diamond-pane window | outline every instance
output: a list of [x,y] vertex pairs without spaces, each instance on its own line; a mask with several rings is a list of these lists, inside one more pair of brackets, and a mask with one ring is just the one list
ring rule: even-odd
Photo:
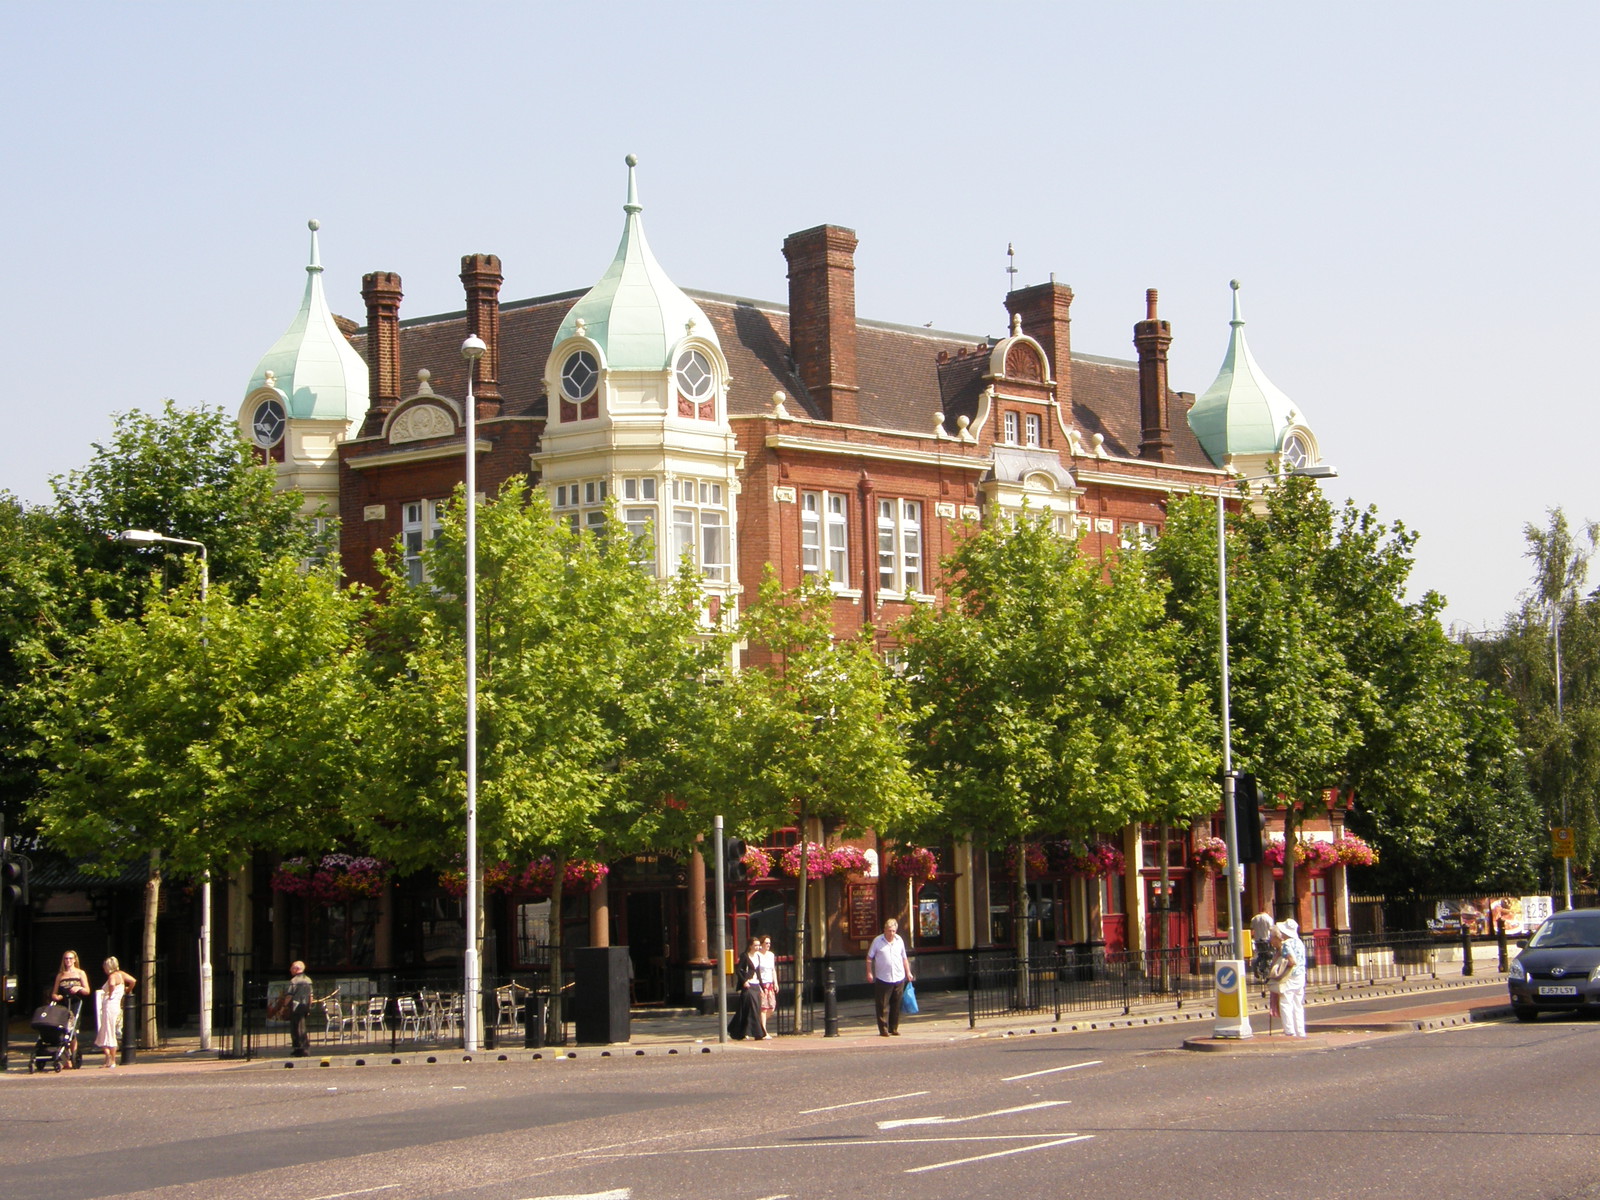
[[590,353],[580,350],[569,356],[563,368],[561,382],[563,394],[571,401],[580,401],[586,399],[594,392],[598,378],[598,364]]
[[676,366],[676,377],[680,391],[690,399],[701,400],[710,394],[713,381],[711,366],[707,358],[697,350],[686,350],[678,359]]

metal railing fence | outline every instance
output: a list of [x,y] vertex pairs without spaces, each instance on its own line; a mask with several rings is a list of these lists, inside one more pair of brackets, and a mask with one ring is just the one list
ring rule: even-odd
[[[1025,971],[1014,952],[978,951],[967,958],[967,994],[969,1027],[981,1019],[1024,1014],[1052,1014],[1056,1020],[1065,1012],[1120,1010],[1125,1016],[1141,1005],[1182,1004],[1214,995],[1214,964],[1228,954],[1224,943],[1210,942],[1158,950],[1135,951],[1094,949],[1088,952],[1054,948],[1031,956]],[[1440,976],[1441,940],[1424,931],[1379,937],[1344,934],[1307,939],[1307,986],[1325,988]],[[1251,972],[1256,983],[1264,985],[1264,970]]]

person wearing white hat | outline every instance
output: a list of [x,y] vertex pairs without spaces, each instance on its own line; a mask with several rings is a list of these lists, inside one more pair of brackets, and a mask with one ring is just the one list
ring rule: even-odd
[[1290,917],[1274,925],[1272,940],[1275,952],[1271,986],[1277,991],[1285,1036],[1302,1039],[1307,1037],[1304,1012],[1304,998],[1306,978],[1304,945],[1298,934],[1298,923]]

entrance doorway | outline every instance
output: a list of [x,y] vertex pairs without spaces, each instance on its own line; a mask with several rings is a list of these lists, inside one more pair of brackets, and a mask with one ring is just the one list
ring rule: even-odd
[[641,1005],[659,1005],[667,1003],[668,995],[666,905],[661,891],[630,892],[626,900],[626,935],[632,975],[632,1001]]

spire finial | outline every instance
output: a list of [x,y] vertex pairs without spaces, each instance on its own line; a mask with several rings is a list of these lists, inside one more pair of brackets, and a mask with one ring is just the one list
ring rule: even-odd
[[1008,265],[1006,269],[1008,276],[1008,294],[1015,291],[1015,286],[1017,271],[1015,264],[1014,243],[1008,242],[1007,251]]
[[310,273],[319,273],[323,270],[320,260],[317,233],[320,228],[320,221],[314,218],[307,221],[307,226],[311,233],[310,261],[306,269]]
[[643,207],[639,204],[636,177],[636,169],[638,162],[638,155],[630,153],[626,156],[625,161],[628,168],[628,180],[627,199],[624,207],[624,211],[631,214],[641,212]]
[[1243,326],[1244,322],[1242,317],[1239,293],[1241,285],[1239,280],[1235,279],[1230,281],[1230,287],[1233,293],[1232,304],[1232,317],[1230,324],[1235,327]]

